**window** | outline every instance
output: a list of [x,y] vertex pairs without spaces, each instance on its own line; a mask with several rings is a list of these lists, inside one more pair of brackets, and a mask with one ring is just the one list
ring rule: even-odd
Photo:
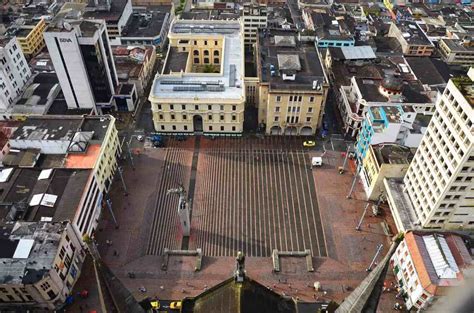
[[212,105],[208,105],[208,110],[212,110]]
[[311,122],[312,117],[311,119],[311,117],[307,117],[306,120],[306,122]]
[[170,110],[174,110],[174,105],[170,105]]
[[211,119],[213,119],[211,114],[208,115],[208,120],[211,121],[213,120]]
[[314,96],[310,96],[309,98],[309,102],[314,102]]
[[308,113],[312,113],[313,112],[313,108],[311,107],[308,108]]
[[236,105],[233,105],[232,108],[233,111],[236,111]]
[[161,113],[159,116],[159,120],[163,120],[164,117]]
[[211,126],[209,126],[209,131],[212,131],[213,129],[213,127]]
[[186,105],[183,105],[181,106],[183,111],[184,110],[186,109]]
[[183,120],[187,120],[187,115],[183,115],[182,119],[183,117]]
[[224,126],[221,126],[220,129],[222,131],[224,131]]
[[194,41],[194,45],[197,45],[197,41],[195,39]]
[[222,105],[220,105],[220,110],[223,111],[224,111],[224,106]]
[[172,130],[176,130],[176,125],[172,125]]
[[219,56],[219,51],[218,50],[214,50],[213,55],[215,56]]
[[276,107],[275,108],[275,112],[280,112],[280,107],[278,106]]
[[199,105],[195,105],[194,108],[195,110],[199,110]]
[[208,50],[204,50],[204,56],[209,56],[209,51]]
[[219,58],[214,58],[214,64],[219,64],[220,61]]
[[232,115],[232,121],[236,121],[236,116],[234,115]]
[[194,50],[193,53],[194,56],[199,56],[199,51],[198,50]]
[[218,46],[216,45],[218,45],[218,41],[214,41],[214,45]]
[[281,100],[281,96],[276,96],[276,102],[280,102]]
[[173,114],[171,114],[171,120],[175,120],[175,115]]
[[279,117],[277,116],[275,116],[274,119],[275,122],[278,122],[279,121]]
[[196,63],[194,64],[199,63],[199,58],[194,58],[194,63]]
[[223,121],[224,119],[224,115],[220,115],[220,120]]
[[163,125],[161,125],[161,130],[165,130],[165,126]]
[[232,131],[236,131],[236,127],[234,126],[232,126]]
[[204,58],[204,64],[209,64],[209,58]]

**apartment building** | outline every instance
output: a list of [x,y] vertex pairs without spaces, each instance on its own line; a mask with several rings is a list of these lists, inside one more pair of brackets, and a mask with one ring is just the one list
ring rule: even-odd
[[229,135],[241,135],[243,128],[245,97],[244,74],[244,50],[242,26],[238,20],[212,20],[208,21],[188,20],[175,20],[171,26],[169,34],[169,47],[162,72],[156,76],[149,97],[151,103],[155,130],[161,133],[202,133],[212,135],[224,134]]
[[474,66],[474,41],[467,39],[461,41],[453,39],[441,39],[439,42],[439,50],[441,54],[444,61],[449,64],[455,64],[465,66]]
[[277,135],[312,135],[322,123],[322,118],[328,90],[327,78],[322,65],[319,52],[313,44],[308,44],[298,41],[296,32],[291,30],[271,30],[260,31],[257,46],[257,72],[259,81],[258,92],[258,115],[259,123],[264,126],[266,134]]
[[369,107],[357,137],[356,147],[355,152],[357,160],[360,163],[365,156],[370,145],[379,144],[397,144],[411,148],[417,148],[427,128],[432,115],[427,115],[420,113],[417,114],[411,106],[394,105],[396,106]]
[[435,48],[431,41],[427,37],[426,35],[420,27],[416,22],[406,21],[401,21],[396,23],[392,22],[390,26],[388,36],[396,38],[401,45],[403,54],[409,56],[418,56],[422,57],[431,56]]
[[25,56],[29,58],[37,55],[45,46],[43,35],[46,28],[46,24],[45,20],[42,16],[39,20],[30,20],[21,25],[15,28],[14,33],[18,41]]
[[[389,75],[382,79],[378,78],[361,78],[354,76],[350,79],[350,86],[340,86],[340,98],[339,107],[345,126],[346,133],[352,136],[356,136],[362,128],[362,125],[366,119],[366,115],[369,109],[373,107],[391,107],[399,105],[403,106],[403,110],[413,112],[410,115],[411,120],[414,116],[432,115],[434,110],[434,104],[428,93],[420,82],[415,80],[405,80],[402,78]],[[381,118],[388,116],[380,114]]]
[[366,153],[361,162],[360,177],[368,200],[377,201],[386,194],[383,182],[385,178],[403,178],[407,171],[416,149],[410,148],[393,143],[382,143],[369,146]]
[[402,298],[405,300],[407,310],[420,311],[428,309],[431,306],[436,305],[436,301],[442,296],[447,294],[449,290],[465,284],[465,275],[467,271],[472,271],[472,259],[462,237],[454,234],[446,233],[412,232],[411,231],[406,233],[404,238],[397,248],[391,259],[391,264],[401,291]]
[[245,2],[243,6],[242,16],[244,28],[244,45],[252,45],[256,43],[258,34],[258,29],[263,29],[267,28],[267,5],[262,3],[252,2]]
[[421,227],[441,229],[474,229],[474,200],[473,196],[474,182],[474,134],[473,130],[474,114],[474,68],[470,68],[467,77],[454,78],[449,81],[447,86],[436,105],[436,110],[412,162],[404,179],[405,189],[412,203],[417,222]]
[[20,97],[24,87],[31,75],[31,72],[16,37],[11,38],[0,38],[0,110],[4,111]]
[[89,20],[67,21],[59,17],[48,28],[44,34],[45,41],[69,109],[92,109],[96,112],[100,113],[116,108],[113,99],[118,86],[118,80],[105,22],[101,20]]

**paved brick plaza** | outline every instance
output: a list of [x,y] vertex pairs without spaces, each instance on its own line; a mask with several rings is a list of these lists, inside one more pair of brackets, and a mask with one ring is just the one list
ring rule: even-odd
[[191,160],[194,153],[198,153],[196,167],[196,184],[193,201],[191,237],[189,245],[191,249],[202,248],[205,256],[235,256],[239,250],[249,256],[262,257],[269,257],[273,249],[288,251],[303,251],[309,248],[313,256],[327,256],[327,250],[317,202],[316,193],[308,153],[302,149],[301,142],[280,138],[266,138],[264,139],[221,139],[214,141],[203,139],[196,149],[177,147],[167,147],[162,177],[158,184],[151,231],[147,247],[147,254],[158,255],[163,253],[164,248],[177,249],[181,248],[181,238],[176,210],[178,196],[166,196],[166,190],[175,187],[182,182],[188,188]]

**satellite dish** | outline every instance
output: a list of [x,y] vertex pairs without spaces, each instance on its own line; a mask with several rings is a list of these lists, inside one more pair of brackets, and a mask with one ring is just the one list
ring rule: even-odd
[[67,30],[67,31],[71,31],[72,29],[72,28],[71,24],[67,22],[63,22],[63,28]]

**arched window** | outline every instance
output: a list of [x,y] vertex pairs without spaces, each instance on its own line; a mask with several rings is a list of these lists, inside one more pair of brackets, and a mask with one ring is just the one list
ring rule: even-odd
[[219,58],[214,58],[214,64],[219,64]]
[[198,56],[199,55],[199,51],[198,50],[194,50],[193,53],[193,55]]
[[194,58],[194,63],[197,64],[199,63],[199,58]]
[[205,64],[209,64],[209,58],[204,58],[204,62]]
[[219,56],[219,51],[217,50],[214,51],[214,56]]
[[204,54],[205,56],[209,56],[209,51],[208,50],[204,50]]

